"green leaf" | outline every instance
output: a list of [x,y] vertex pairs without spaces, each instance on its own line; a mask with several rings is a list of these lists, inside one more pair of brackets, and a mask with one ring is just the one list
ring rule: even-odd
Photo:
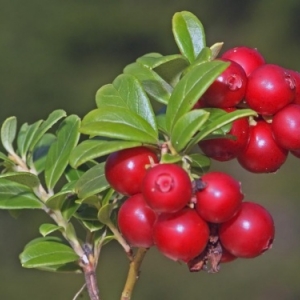
[[33,138],[28,149],[30,151],[32,151],[35,147],[36,145],[48,130],[62,118],[66,116],[66,112],[64,110],[58,109],[49,114],[48,118],[40,125]]
[[177,163],[182,161],[182,157],[183,156],[174,154],[166,153],[161,157],[160,163],[164,163],[168,164],[168,163],[172,164]]
[[90,205],[83,204],[77,211],[73,216],[80,220],[93,221],[98,221],[97,214],[98,214],[98,210],[94,207],[88,206]]
[[155,72],[149,68],[139,63],[133,63],[125,67],[124,72],[126,74],[130,74],[136,77],[141,83],[143,88],[151,99],[159,102],[165,104],[167,104],[173,89],[171,85],[169,84]]
[[156,116],[156,120],[158,127],[159,132],[160,132],[167,135],[168,133],[168,131],[166,127],[166,116],[165,114],[161,114]]
[[147,95],[144,91],[140,83],[133,75],[127,74],[122,74],[117,77],[113,82],[113,84],[109,84],[104,86],[99,89],[96,95],[96,101],[98,108],[102,109],[103,107],[122,108],[130,111],[138,115],[148,122],[155,131],[157,131],[157,127],[153,110]]
[[4,179],[0,179],[0,209],[39,209],[43,208],[43,204],[35,195],[30,188],[26,186],[10,180]]
[[111,221],[110,217],[113,210],[116,206],[115,204],[111,203],[109,204],[107,204],[100,208],[102,209],[99,210],[98,217],[99,221],[104,224],[109,224]]
[[179,54],[170,55],[155,57],[144,56],[136,61],[142,63],[143,60],[144,65],[148,67],[157,73],[162,79],[168,83],[173,87],[176,85],[183,71],[189,64],[185,57]]
[[46,202],[47,207],[48,207],[54,210],[60,210],[63,204],[70,195],[72,195],[73,192],[72,189],[68,189],[70,190],[61,191],[48,198]]
[[44,224],[42,224],[39,228],[39,230],[40,234],[44,236],[44,237],[56,231],[63,229],[61,226],[58,226],[54,224],[50,224],[46,223]]
[[221,61],[212,61],[210,62],[205,62],[197,66],[185,75],[175,87],[168,104],[166,112],[166,123],[168,131],[171,132],[172,128],[179,118],[192,109],[193,107],[207,89],[213,82],[217,77],[220,74],[224,71],[229,64]]
[[223,114],[210,123],[209,121],[209,125],[203,127],[200,132],[193,137],[187,146],[187,148],[191,148],[206,137],[213,132],[214,132],[226,125],[240,118],[245,117],[253,116],[257,116],[256,112],[250,109],[238,109],[234,111],[229,113]]
[[200,173],[203,174],[209,171],[211,165],[211,161],[210,158],[199,153],[193,153],[188,156],[190,163],[192,167],[198,170],[200,170]]
[[212,54],[211,59],[216,59],[220,52],[222,48],[224,43],[222,42],[218,42],[220,43],[216,43],[214,44],[210,47],[211,51]]
[[96,140],[88,140],[84,141],[76,147],[73,150],[70,156],[70,165],[75,168],[76,168],[86,162],[99,157],[110,154],[110,153],[124,149],[140,146],[143,144],[141,142],[121,141],[123,140],[115,141],[100,140],[94,139]]
[[1,139],[3,147],[7,150],[7,152],[12,154],[14,153],[13,142],[16,136],[17,124],[17,120],[15,116],[8,118],[3,122],[1,129]]
[[78,255],[74,252],[72,248],[60,242],[56,241],[47,240],[39,239],[39,240],[26,246],[24,250],[20,255],[21,265],[26,268],[38,268],[56,265],[60,265],[72,262],[79,260]]
[[64,264],[54,265],[42,267],[36,268],[43,271],[55,272],[66,273],[82,273],[82,270],[80,266],[76,263],[72,262],[73,263],[68,263]]
[[157,59],[158,59],[164,56],[163,55],[159,53],[148,53],[140,57],[136,60],[136,62],[151,69],[155,67],[157,63]]
[[35,175],[31,173],[27,172],[9,172],[0,175],[0,180],[2,179],[6,179],[23,185],[33,188],[37,187],[40,183],[39,178]]
[[11,164],[13,163],[4,153],[0,152],[0,160],[4,160],[3,161],[8,163]]
[[55,134],[47,133],[43,135],[43,136],[36,145],[33,151],[31,158],[28,162],[31,168],[34,168],[37,173],[38,174],[39,174],[44,171],[46,162],[47,155],[51,145],[55,142],[57,138],[56,138]]
[[143,143],[156,144],[158,139],[158,134],[156,130],[152,128],[152,126],[140,116],[130,111],[123,108],[115,107],[106,107],[94,110],[90,112],[84,117],[80,131],[85,134],[93,136],[97,136],[108,137],[114,139],[120,139],[124,140],[141,142]]
[[93,195],[97,194],[109,188],[110,187],[105,177],[104,169],[105,167],[105,162],[98,164],[90,169],[78,180],[76,184],[75,189],[80,199],[81,198],[86,198]]
[[26,122],[20,129],[18,137],[17,136],[18,152],[19,152],[21,157],[25,160],[26,158],[27,152],[29,149],[36,133],[38,131],[40,124],[44,121],[40,120],[36,122],[30,125],[29,126]]
[[175,124],[171,134],[171,143],[177,152],[179,152],[184,149],[186,145],[190,142],[191,139],[208,119],[210,114],[204,110],[199,109],[190,111],[185,114],[180,118],[178,120]]
[[63,203],[61,207],[62,214],[64,218],[65,218],[68,222],[71,218],[76,212],[80,206],[82,204],[78,203],[77,204],[78,198],[75,194],[73,197],[67,197]]
[[186,11],[181,11],[183,12],[178,12],[174,14],[172,21],[172,28],[176,43],[179,48],[181,53],[192,63],[196,58],[200,52],[206,45],[205,34],[203,26],[197,17],[191,13]]
[[45,179],[48,189],[53,189],[53,188],[62,175],[69,162],[69,157],[73,149],[77,144],[79,137],[79,133],[80,119],[75,115],[71,115],[64,120],[61,124],[58,130],[57,135],[57,139],[50,147],[47,157],[45,165]]
[[68,182],[77,181],[85,172],[86,171],[82,168],[83,169],[75,169],[70,166],[67,166],[67,167],[65,171],[65,176],[68,181]]
[[103,224],[98,221],[81,220],[80,221],[84,227],[90,231],[91,232],[95,232],[102,229],[104,226],[104,224]]

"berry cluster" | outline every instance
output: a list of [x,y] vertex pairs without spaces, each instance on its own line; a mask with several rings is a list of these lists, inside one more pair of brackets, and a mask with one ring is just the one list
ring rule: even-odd
[[217,138],[200,141],[199,146],[205,155],[219,161],[226,161],[236,158],[242,167],[254,173],[261,173],[276,172],[285,161],[289,151],[298,158],[300,154],[300,73],[292,70],[288,70],[278,65],[266,63],[263,56],[255,49],[244,47],[236,47],[225,52],[219,59],[230,62],[230,66],[219,76],[197,103],[196,108],[214,107],[230,111],[243,107],[248,107],[257,112],[258,117],[250,120],[248,118],[235,120],[229,133],[234,138],[230,139]]
[[170,259],[187,263],[191,271],[198,271],[210,267],[210,271],[214,272],[218,271],[220,263],[231,261],[238,257],[245,258],[252,258],[259,255],[271,247],[274,236],[274,224],[271,216],[266,209],[256,203],[243,201],[244,197],[241,191],[240,183],[226,173],[218,172],[208,172],[198,179],[193,180],[189,172],[179,165],[171,163],[160,163],[157,154],[148,148],[142,146],[118,151],[109,155],[106,163],[105,174],[108,181],[115,190],[126,197],[118,212],[118,226],[123,236],[132,247],[143,247],[148,248],[155,245],[159,251]]

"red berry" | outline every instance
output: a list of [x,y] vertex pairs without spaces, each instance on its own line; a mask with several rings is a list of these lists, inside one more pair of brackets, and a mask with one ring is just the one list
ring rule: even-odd
[[136,247],[143,247],[147,248],[153,246],[153,226],[156,219],[156,214],[146,203],[142,194],[137,194],[132,196],[125,201],[120,208],[118,215],[118,222],[119,228],[122,234],[126,240],[131,246]]
[[281,165],[285,162],[288,154],[287,150],[279,146],[274,139],[271,127],[271,125],[264,121],[260,119],[255,126],[250,126],[250,130],[249,139],[248,143],[246,147],[237,158],[241,166],[247,170],[254,173],[265,173],[274,172],[279,169]]
[[210,172],[203,175],[200,180],[205,184],[205,188],[195,193],[197,199],[195,208],[199,215],[205,220],[209,222],[216,223],[221,223],[226,221],[233,217],[239,208],[244,196],[241,191],[240,182],[236,181],[234,178],[227,174],[222,172]]
[[142,192],[148,204],[151,208],[157,212],[174,212],[178,211],[187,205],[191,199],[192,195],[192,185],[189,176],[185,170],[179,166],[174,164],[160,164],[155,166],[148,170],[144,178],[142,186]]
[[289,72],[285,69],[279,66],[271,64],[266,64],[261,66],[252,72],[248,78],[248,83],[245,97],[246,101],[250,108],[263,115],[272,115],[285,106],[293,101],[296,92],[295,85],[295,81]]
[[222,59],[222,61],[230,62],[229,67],[220,75],[217,78],[207,90],[203,95],[203,99],[206,105],[212,107],[222,108],[233,107],[237,105],[244,97],[246,89],[247,79],[246,75],[242,67],[233,61],[230,61],[226,59]]
[[227,248],[222,247],[222,254],[221,258],[220,263],[225,263],[230,262],[238,258],[232,254],[227,250],[225,249]]
[[[236,158],[245,147],[247,144],[249,136],[249,125],[248,118],[241,118],[234,121],[230,130],[228,134],[233,136],[235,138],[219,138],[204,140],[200,141],[198,144],[201,149],[205,155],[216,160],[221,161],[227,161]],[[235,108],[229,109],[224,109],[228,112],[233,111],[236,109]]]
[[252,258],[258,256],[267,250],[270,249],[274,238],[274,223],[271,215],[266,209],[257,203],[249,202],[243,202],[237,214],[230,220],[220,225],[219,232],[219,237],[222,244],[230,253],[237,257],[246,258]]
[[241,47],[237,47],[230,49],[224,53],[221,57],[224,58],[229,59],[236,62],[237,63],[243,68],[247,76],[249,76],[251,72],[255,70],[257,68],[265,63],[264,57],[256,50],[258,49],[242,46]]
[[146,168],[151,162],[151,160],[156,163],[158,162],[157,156],[154,152],[149,149],[145,147],[136,147],[134,148],[126,149],[115,152],[109,155],[106,161],[105,170],[105,175],[107,180],[112,187],[114,189],[118,192],[125,195],[133,195],[141,192],[141,184],[144,177],[146,173]]
[[289,104],[276,113],[273,117],[272,125],[272,129],[274,137],[277,143],[282,147],[288,150],[295,150],[300,149],[300,105],[294,104]]
[[154,242],[160,252],[169,258],[176,261],[180,260],[186,262],[187,262],[194,258],[202,252],[206,246],[209,236],[209,229],[207,223],[192,209],[186,208],[175,213],[166,213],[159,215],[159,216],[154,226],[153,237],[154,235]]
[[300,158],[300,149],[296,149],[298,150],[294,150],[290,151],[292,155],[293,154],[295,157]]

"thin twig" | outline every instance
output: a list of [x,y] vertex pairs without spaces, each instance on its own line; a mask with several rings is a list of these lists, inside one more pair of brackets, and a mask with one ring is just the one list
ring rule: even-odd
[[81,294],[86,287],[86,282],[75,295],[73,299],[71,300],[77,300],[77,299]]
[[144,258],[148,249],[146,248],[138,248],[138,249],[133,259],[130,263],[130,265],[128,273],[126,282],[121,296],[121,300],[129,300],[131,299],[133,290],[138,279],[139,278],[140,270],[141,265]]

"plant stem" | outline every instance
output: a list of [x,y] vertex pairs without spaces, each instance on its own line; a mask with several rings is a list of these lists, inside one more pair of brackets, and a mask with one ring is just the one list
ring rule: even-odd
[[148,249],[146,248],[138,248],[138,249],[133,259],[130,263],[130,265],[128,273],[126,282],[121,296],[121,300],[129,300],[131,299],[133,290],[138,279],[139,278],[140,270],[141,265],[144,258]]

